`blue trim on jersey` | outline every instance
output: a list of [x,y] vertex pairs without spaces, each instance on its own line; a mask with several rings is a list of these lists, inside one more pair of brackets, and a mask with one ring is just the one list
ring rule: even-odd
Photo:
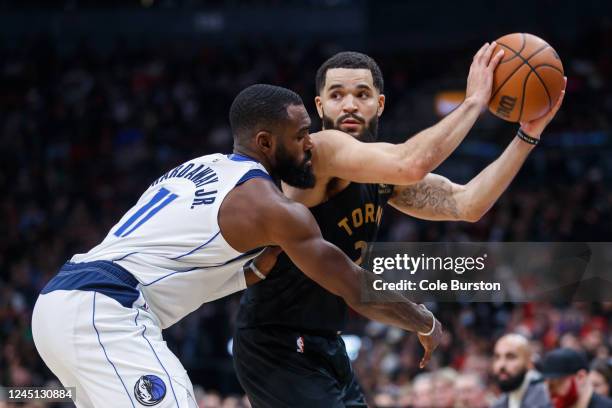
[[107,296],[115,300],[124,307],[131,308],[133,304],[138,298],[140,294],[136,288],[139,283],[129,272],[122,267],[109,261],[92,261],[94,262],[76,263],[67,263],[62,267],[57,275],[48,282],[46,286],[42,289],[41,294],[45,294],[58,290],[77,290],[98,292]]
[[[162,187],[156,194],[147,204],[142,207],[127,220],[118,230],[114,232],[114,235],[118,237],[122,236],[122,233],[134,222],[157,203],[170,193],[170,191]],[[132,229],[130,232],[134,230]]]
[[220,233],[221,232],[220,230],[209,239],[204,243],[198,247],[182,255],[172,258],[169,259],[173,260],[176,260],[189,255],[200,249],[204,247],[217,237]]
[[196,269],[207,269],[211,268],[220,267],[228,264],[238,260],[241,258],[247,257],[253,254],[257,250],[253,250],[246,253],[240,255],[221,264],[201,267],[196,267],[183,271],[176,271],[163,276],[151,282],[141,284],[141,286],[149,286],[177,273],[182,273],[189,272]]
[[248,171],[237,181],[236,186],[240,185],[245,182],[251,179],[256,178],[262,178],[267,179],[271,181],[273,181],[272,177],[267,173],[264,171],[260,169],[252,169]]
[[[172,384],[172,380],[169,374],[165,368],[161,361],[150,342],[146,337],[145,334],[147,327],[143,323],[143,328],[142,337],[145,339],[160,365],[163,370],[167,376],[169,381],[176,404],[177,407],[179,407],[178,399],[177,398]],[[137,319],[139,315],[139,310],[137,310],[137,314],[135,320],[135,325],[138,326],[137,321]]]
[[232,153],[234,154],[229,154],[228,157],[231,160],[240,162],[249,161],[259,163],[259,161],[249,156],[237,153]]
[[135,225],[134,227],[120,237],[125,237],[129,235],[141,225],[153,216],[158,212],[164,207],[169,204],[179,196],[175,194],[172,194],[166,198],[163,202],[152,210]]
[[114,262],[118,261],[123,260],[128,257],[134,254],[136,254],[140,252],[136,251],[127,254],[119,258],[113,259],[112,262]]
[[93,302],[92,324],[97,335],[98,341],[102,349],[107,360],[113,368],[117,376],[122,384],[125,391],[130,401],[133,408],[136,408],[127,389],[116,367],[110,359],[103,344],[102,343],[100,338],[100,334],[95,324],[95,318],[96,296],[97,293],[94,291]]

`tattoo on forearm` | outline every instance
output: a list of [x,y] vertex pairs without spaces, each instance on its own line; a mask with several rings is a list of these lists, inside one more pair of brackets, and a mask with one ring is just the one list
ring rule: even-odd
[[396,202],[402,206],[419,209],[426,208],[438,215],[448,215],[459,218],[459,212],[457,203],[453,195],[452,187],[441,184],[437,184],[421,182],[414,185],[403,188],[398,197]]

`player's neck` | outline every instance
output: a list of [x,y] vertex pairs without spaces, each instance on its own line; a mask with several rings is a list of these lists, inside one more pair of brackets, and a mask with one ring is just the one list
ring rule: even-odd
[[250,149],[240,146],[236,146],[233,150],[233,154],[240,155],[250,159],[259,163],[264,166],[268,173],[271,173],[271,169],[269,164],[265,157],[259,153]]

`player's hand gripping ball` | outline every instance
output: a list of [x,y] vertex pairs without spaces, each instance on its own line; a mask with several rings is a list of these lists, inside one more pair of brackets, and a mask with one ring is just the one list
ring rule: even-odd
[[511,122],[527,122],[540,117],[549,112],[559,98],[564,87],[564,72],[562,63],[557,53],[548,43],[536,36],[524,33],[514,33],[499,38],[493,56],[500,48],[504,50],[504,55],[494,73],[492,97],[489,103],[489,110],[498,117]]

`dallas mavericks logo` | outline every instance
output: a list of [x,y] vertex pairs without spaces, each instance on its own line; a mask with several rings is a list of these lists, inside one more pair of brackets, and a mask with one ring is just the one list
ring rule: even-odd
[[154,375],[144,375],[139,378],[134,387],[134,395],[139,403],[145,406],[152,406],[158,404],[165,397],[166,391],[166,386],[162,379]]

